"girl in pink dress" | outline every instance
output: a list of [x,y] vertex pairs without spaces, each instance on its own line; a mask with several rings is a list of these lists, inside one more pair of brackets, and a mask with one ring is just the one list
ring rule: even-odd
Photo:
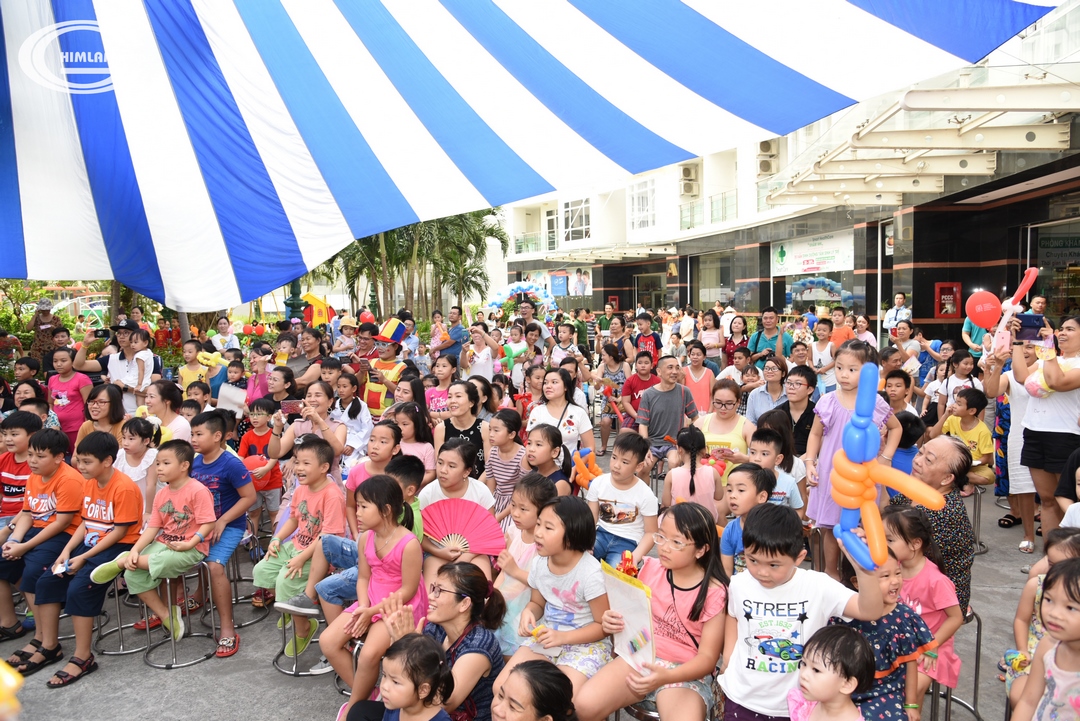
[[890,506],[881,513],[888,544],[900,564],[903,580],[900,600],[920,615],[933,634],[937,649],[923,653],[919,661],[918,686],[918,698],[922,698],[934,680],[943,686],[956,688],[962,663],[955,651],[953,636],[964,621],[953,583],[939,570],[943,562],[938,549],[932,538],[932,527],[923,509],[912,506]]
[[[413,525],[412,510],[404,501],[400,484],[389,475],[379,474],[369,478],[357,486],[357,518],[362,534],[357,543],[363,549],[358,562],[358,600],[333,621],[319,639],[320,648],[337,673],[344,679],[352,678],[352,700],[367,699],[375,686],[382,656],[391,644],[390,632],[379,622],[385,599],[396,591],[411,608],[416,622],[426,615],[428,602],[421,578],[422,552],[419,542],[409,529]],[[354,675],[348,645],[350,640],[359,638],[367,633]]]
[[688,501],[698,503],[709,511],[715,521],[719,519],[718,503],[724,500],[724,488],[721,478],[721,473],[710,456],[703,431],[695,426],[688,426],[679,432],[676,442],[681,465],[670,470],[665,477],[662,492],[662,505],[667,507],[679,502]]
[[69,348],[59,348],[54,351],[53,362],[57,374],[49,378],[48,383],[49,397],[52,408],[60,422],[60,428],[69,438],[69,454],[73,453],[78,432],[85,419],[84,414],[86,400],[92,388],[92,383],[89,377],[73,370],[74,351]]
[[[842,446],[843,429],[854,413],[861,367],[869,361],[874,349],[855,341],[842,345],[834,359],[837,390],[823,396],[814,408],[815,417],[807,443],[804,459],[807,470],[807,485],[810,489],[806,515],[818,526],[828,531],[839,523],[841,509],[832,498],[830,478],[833,456]],[[889,431],[882,443],[878,462],[890,466],[893,455],[899,444],[902,430],[887,402],[878,396],[872,420],[875,427]],[[833,534],[825,531],[822,535],[824,539],[825,571],[839,581],[839,547]]]

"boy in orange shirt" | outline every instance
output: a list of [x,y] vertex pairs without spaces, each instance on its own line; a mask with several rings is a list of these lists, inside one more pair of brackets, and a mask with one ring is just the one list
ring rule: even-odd
[[848,340],[852,340],[856,338],[854,331],[849,327],[845,323],[846,310],[841,306],[836,306],[831,309],[831,316],[833,327],[833,331],[830,337],[830,342],[832,342],[835,349],[839,349],[841,344]]
[[112,467],[120,447],[112,433],[96,431],[87,435],[76,448],[76,466],[85,480],[83,493],[82,522],[57,559],[50,573],[46,573],[38,582],[36,623],[42,633],[44,646],[58,646],[58,628],[62,604],[72,619],[75,632],[75,651],[64,668],[58,671],[46,685],[51,688],[69,685],[98,668],[92,650],[94,619],[101,611],[109,586],[92,582],[93,570],[131,548],[139,537],[142,519],[143,493],[130,477]]
[[[20,587],[30,611],[37,617],[36,596],[38,582],[50,569],[80,524],[84,481],[81,475],[63,461],[68,449],[68,437],[57,429],[43,429],[31,435],[27,462],[32,472],[26,483],[23,510],[12,524],[0,530],[1,549],[0,570],[0,641],[22,637],[26,632],[15,615],[11,584],[21,580]],[[8,664],[25,668],[30,661],[38,665],[22,671],[24,675],[63,657],[59,643],[50,649],[43,646],[42,627],[37,625],[32,643],[8,657]]]
[[204,559],[209,550],[208,538],[213,531],[216,519],[213,496],[208,488],[189,476],[195,452],[187,441],[175,439],[161,445],[156,458],[158,481],[168,484],[155,495],[152,512],[147,527],[130,551],[121,553],[111,562],[100,564],[91,575],[93,582],[101,584],[108,583],[124,570],[129,593],[137,594],[177,641],[184,635],[184,625],[181,609],[173,604],[173,599],[163,598],[164,588],[160,581],[166,578],[178,578]]

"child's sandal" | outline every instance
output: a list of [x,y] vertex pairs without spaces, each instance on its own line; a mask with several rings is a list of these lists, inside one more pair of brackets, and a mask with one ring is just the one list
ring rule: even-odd
[[[36,650],[28,652],[22,649],[12,652],[12,653],[7,662],[9,665],[16,666],[29,660],[35,652],[41,649],[42,643],[38,639],[33,639],[28,643]],[[13,662],[12,658],[16,659]]]
[[215,654],[217,658],[226,658],[231,656],[238,652],[240,645],[240,637],[237,632],[233,637],[223,637],[218,640],[218,645]]
[[59,683],[54,683],[52,679],[46,683],[46,687],[52,689],[59,688],[73,684],[87,675],[98,669],[98,665],[92,653],[87,660],[83,660],[73,656],[69,659],[69,663],[80,668],[80,673],[76,675],[70,674],[63,670],[55,671],[54,678],[59,679]]
[[13,640],[20,638],[26,634],[28,630],[19,620],[13,626],[7,627],[0,626],[0,642],[4,641]]
[[43,659],[39,661],[28,660],[18,665],[16,669],[21,675],[25,677],[33,674],[45,667],[63,660],[63,650],[59,643],[52,649],[41,648],[33,655],[40,655]]

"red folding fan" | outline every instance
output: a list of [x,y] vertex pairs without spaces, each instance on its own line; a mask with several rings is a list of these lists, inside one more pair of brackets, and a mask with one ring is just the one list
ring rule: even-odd
[[445,499],[431,504],[421,511],[425,535],[440,545],[460,547],[470,553],[484,555],[496,555],[506,548],[505,538],[499,523],[494,519],[493,515],[478,504],[464,499]]

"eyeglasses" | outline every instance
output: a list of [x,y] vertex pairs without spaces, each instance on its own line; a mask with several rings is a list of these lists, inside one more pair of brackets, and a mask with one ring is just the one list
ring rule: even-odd
[[786,387],[793,390],[796,390],[802,387],[808,387],[808,385],[804,383],[791,381],[787,381],[785,384]]
[[670,539],[663,535],[662,533],[657,532],[653,534],[653,539],[656,546],[663,546],[669,544],[675,551],[680,551],[689,546],[695,545],[692,543],[688,543],[680,540]]
[[775,366],[765,365],[763,369],[766,372],[780,372],[779,368]]
[[253,412],[249,414],[249,418],[262,418],[269,417],[269,414],[262,412]]
[[108,405],[109,403],[108,399],[95,399],[87,402],[87,405]]
[[389,347],[390,343],[387,342],[377,341],[374,344],[376,349],[383,350]]
[[720,401],[715,399],[711,402],[713,406],[718,408],[725,409],[735,408],[739,403],[732,401]]
[[443,588],[434,583],[429,584],[428,594],[431,599],[437,599],[444,593],[460,596],[464,596],[468,595],[448,589]]

